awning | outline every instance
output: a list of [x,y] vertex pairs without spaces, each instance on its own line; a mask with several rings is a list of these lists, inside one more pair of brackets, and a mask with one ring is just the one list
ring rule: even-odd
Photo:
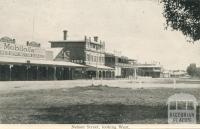
[[42,65],[47,65],[56,66],[60,66],[75,67],[86,67],[86,66],[78,64],[72,63],[72,62],[56,61],[40,60],[25,59],[23,58],[14,58],[4,57],[0,57],[0,63],[13,64],[27,64]]
[[142,68],[157,68],[155,67],[160,68],[161,68],[161,65],[155,64],[156,65],[152,64],[137,64],[139,65],[135,65],[135,67]]
[[94,71],[99,70],[113,70],[115,69],[104,65],[85,65],[89,67],[86,69],[91,70],[96,70]]

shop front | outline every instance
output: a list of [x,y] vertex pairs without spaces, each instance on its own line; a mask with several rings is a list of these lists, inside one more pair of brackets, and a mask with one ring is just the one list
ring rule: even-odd
[[28,80],[32,81],[37,80],[68,80],[77,79],[76,72],[77,74],[76,69],[81,69],[81,70],[85,68],[85,66],[69,62],[61,61],[53,61],[52,53],[43,49],[39,47],[35,47],[23,45],[13,44],[15,43],[0,42],[0,80],[3,81],[23,81]]

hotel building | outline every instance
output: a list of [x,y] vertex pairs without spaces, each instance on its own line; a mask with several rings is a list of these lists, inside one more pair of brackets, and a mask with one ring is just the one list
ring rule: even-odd
[[118,78],[123,78],[136,77],[136,71],[137,69],[136,64],[136,60],[130,59],[128,57],[117,54],[110,53],[106,53],[105,56],[105,65],[111,67],[115,69],[115,77]]
[[139,76],[149,77],[156,78],[160,78],[162,70],[162,66],[159,64],[137,64],[137,69],[138,67],[137,74]]
[[63,40],[53,41],[49,41],[51,44],[51,48],[54,49],[58,49],[60,50],[54,60],[61,60],[68,61],[82,65],[86,66],[85,71],[82,71],[82,76],[83,74],[84,78],[89,78],[87,79],[95,78],[99,79],[100,78],[105,78],[109,79],[114,78],[114,69],[105,65],[105,42],[99,40],[97,36],[93,37],[93,38],[85,36],[83,39],[77,40],[68,40],[67,37],[67,32],[65,29],[63,32]]
[[116,54],[110,53],[106,53],[105,56],[105,65],[111,67],[115,69],[115,77],[118,78],[126,78],[135,77],[133,78],[140,77],[146,77],[159,78],[161,76],[162,68],[160,64],[141,64],[137,63],[137,61],[133,59],[130,59],[127,57],[117,53]]

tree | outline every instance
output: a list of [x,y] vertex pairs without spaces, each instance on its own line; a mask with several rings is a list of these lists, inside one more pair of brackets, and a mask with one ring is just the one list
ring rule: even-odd
[[187,68],[187,73],[191,76],[193,77],[196,76],[197,72],[197,69],[196,64],[190,64]]
[[189,42],[190,41],[194,42],[200,39],[200,0],[162,0],[162,2],[164,6],[164,10],[163,14],[166,19],[166,22],[167,28],[170,27],[174,30],[181,31],[185,36],[189,38]]
[[196,72],[197,70],[196,75],[198,77],[200,77],[200,67],[197,67],[197,68]]

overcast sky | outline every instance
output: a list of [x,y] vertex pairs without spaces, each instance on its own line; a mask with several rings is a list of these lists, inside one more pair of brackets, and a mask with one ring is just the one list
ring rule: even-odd
[[0,37],[4,36],[8,36],[12,38],[16,38],[17,43],[25,43],[27,40],[31,41],[33,40],[41,43],[43,47],[48,47],[49,45],[48,41],[53,40],[61,40],[63,36],[62,32],[64,29],[68,30],[69,39],[83,39],[84,35],[93,36],[99,36],[100,39],[105,41],[107,51],[117,50],[122,52],[122,54],[134,59],[138,59],[139,62],[147,62],[158,61],[167,69],[184,69],[191,63],[195,63],[200,64],[200,44],[193,44],[187,43],[185,38],[182,33],[169,30],[164,30],[165,19],[162,15],[162,4],[158,4],[158,0],[0,0]]

